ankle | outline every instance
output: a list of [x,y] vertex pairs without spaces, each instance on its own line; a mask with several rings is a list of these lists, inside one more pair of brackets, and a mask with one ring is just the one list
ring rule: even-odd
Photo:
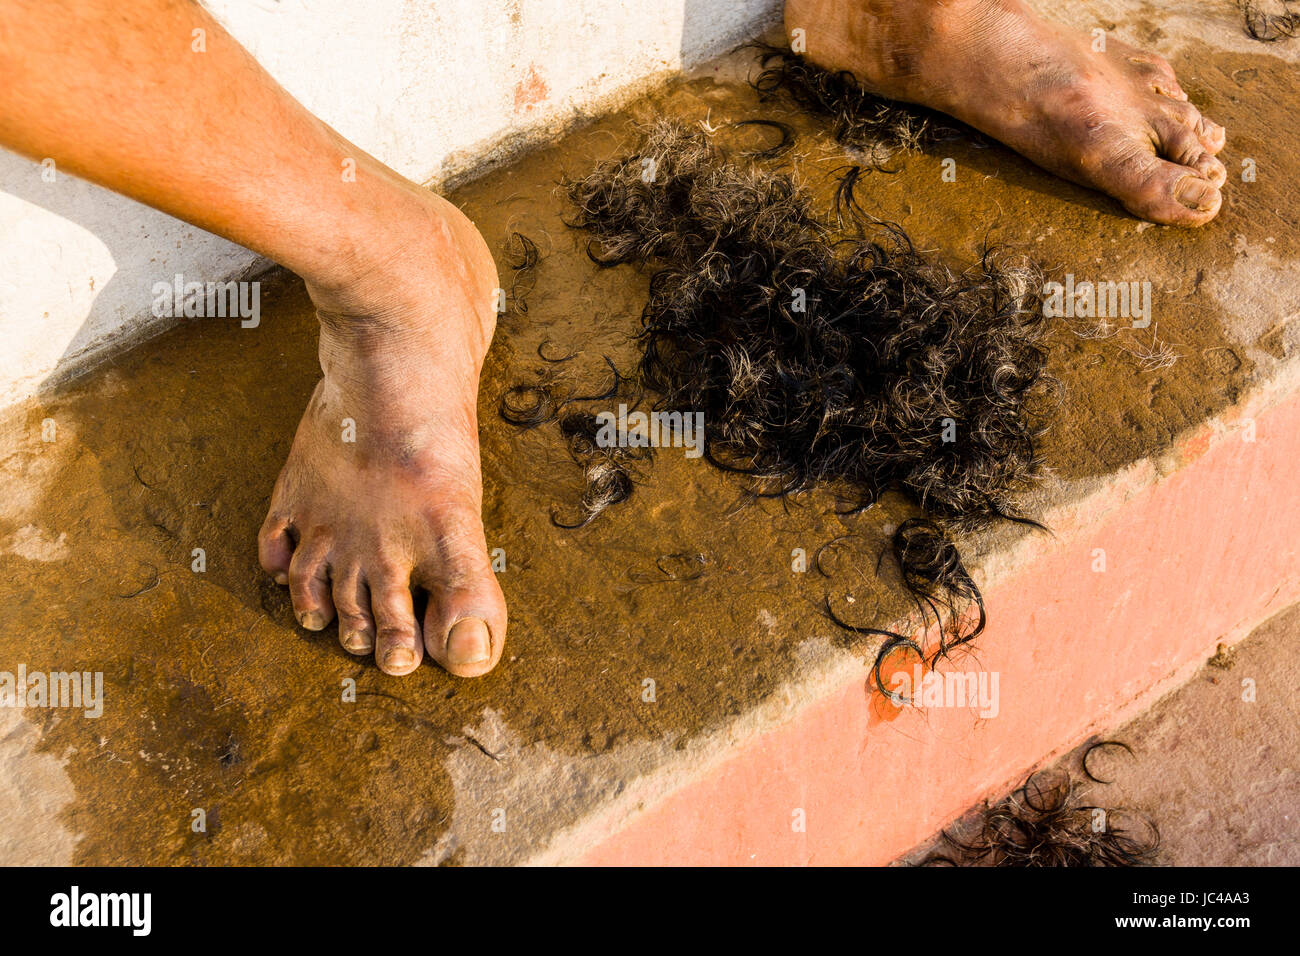
[[998,21],[1021,8],[1020,0],[787,0],[785,19],[787,37],[796,29],[803,29],[807,45],[806,58],[827,70],[849,70],[868,91],[893,98],[939,107],[933,100],[946,98],[953,57],[977,39],[996,32]]
[[323,334],[340,342],[356,340],[361,347],[428,338],[430,333],[482,342],[485,349],[496,323],[491,299],[496,282],[495,266],[488,248],[474,226],[455,206],[431,192],[412,186],[407,194],[400,190],[380,207],[384,214],[360,225],[335,256],[314,275],[303,277],[317,310]]
[[374,290],[405,274],[418,249],[431,245],[448,232],[431,213],[429,202],[418,195],[419,186],[385,183],[382,189],[370,189],[365,197],[344,212],[333,236],[329,253],[299,272],[317,304],[328,303],[328,310],[346,314],[362,314],[376,297]]

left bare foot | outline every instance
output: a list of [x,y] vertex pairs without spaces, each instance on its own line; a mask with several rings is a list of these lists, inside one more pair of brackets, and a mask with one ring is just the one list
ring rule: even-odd
[[[479,372],[494,330],[493,292],[498,279],[490,253],[472,223],[447,201],[421,190],[409,194],[417,203],[413,216],[387,215],[381,225],[393,238],[375,237],[373,267],[359,263],[336,283],[307,283],[321,321],[320,359],[324,374],[301,421],[258,539],[261,566],[289,589],[300,624],[320,631],[338,614],[340,641],[351,654],[372,654],[383,671],[397,676],[415,671],[425,651],[451,673],[467,678],[487,673],[500,659],[506,635],[506,604],[489,562],[481,515],[482,498],[476,412]],[[428,595],[422,626],[415,618],[413,588]]]

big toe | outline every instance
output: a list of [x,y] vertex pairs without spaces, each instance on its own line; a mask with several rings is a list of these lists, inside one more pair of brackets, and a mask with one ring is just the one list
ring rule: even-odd
[[424,644],[429,655],[450,673],[462,677],[477,677],[496,667],[504,648],[507,620],[505,599],[489,561],[481,523],[476,513],[467,510],[447,522],[437,548],[418,568],[415,580],[429,594],[424,623]]
[[1113,177],[1109,191],[1121,201],[1130,212],[1149,221],[1167,225],[1199,226],[1209,222],[1219,211],[1222,201],[1219,185],[1223,180],[1213,167],[1198,168],[1164,160],[1150,153],[1140,153],[1116,164],[1110,172]]

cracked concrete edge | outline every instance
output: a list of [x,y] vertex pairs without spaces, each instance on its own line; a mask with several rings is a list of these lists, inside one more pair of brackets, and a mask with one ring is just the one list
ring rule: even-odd
[[[580,861],[588,851],[673,794],[706,777],[766,733],[784,725],[823,700],[816,688],[823,688],[826,696],[863,680],[863,662],[845,651],[847,659],[818,674],[816,685],[804,684],[800,692],[811,691],[801,706],[789,708],[773,717],[771,707],[759,707],[730,724],[727,731],[693,741],[684,753],[679,751],[671,767],[663,763],[618,792],[616,798],[582,819],[553,834],[544,850],[521,858],[469,856],[464,863],[517,863],[533,866],[569,865]],[[1081,731],[981,793],[971,795],[972,804],[996,794],[1009,792],[1033,769],[1060,759],[1089,737],[1109,727],[1125,724],[1167,695],[1194,678],[1217,643],[1232,645],[1247,637],[1277,612],[1270,609],[1257,620],[1239,622],[1229,633],[1209,640],[1203,653],[1180,665],[1115,709],[1093,717]],[[472,793],[459,774],[453,773],[459,817],[461,800]],[[435,863],[446,857],[431,851],[422,863]],[[967,811],[958,811],[942,825],[947,827]],[[619,762],[610,754],[609,769],[615,772]],[[656,748],[660,752],[672,752],[670,747]],[[694,760],[686,770],[679,764]],[[792,696],[789,686],[781,696]],[[501,791],[496,792],[496,801],[502,801]]]
[[[810,639],[801,646],[798,674],[805,675],[716,731],[687,741],[679,751],[676,737],[625,745],[609,753],[583,759],[557,753],[540,743],[521,746],[517,737],[490,708],[472,734],[509,757],[488,767],[478,750],[464,747],[451,758],[448,769],[454,786],[455,810],[449,833],[419,861],[426,865],[441,863],[460,850],[459,862],[472,865],[495,864],[555,865],[569,863],[666,796],[689,786],[765,733],[792,720],[832,691],[861,678],[862,660],[849,651],[832,647],[829,640]],[[560,829],[539,836],[532,848],[513,843],[465,839],[458,835],[482,830],[494,811],[507,804],[515,816],[561,823]],[[585,808],[576,804],[585,796],[595,800]]]

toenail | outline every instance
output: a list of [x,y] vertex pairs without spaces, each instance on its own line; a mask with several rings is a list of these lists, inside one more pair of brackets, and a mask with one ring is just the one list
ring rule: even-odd
[[303,627],[309,630],[316,631],[322,630],[326,625],[326,621],[323,615],[318,612],[312,611],[304,613],[300,618],[300,622]]
[[346,650],[353,653],[362,654],[372,651],[372,643],[368,634],[363,631],[354,631],[345,636],[343,643]]
[[1184,205],[1194,209],[1201,209],[1207,207],[1214,191],[1213,185],[1202,179],[1190,176],[1185,176],[1178,185],[1175,193],[1176,199]]
[[286,572],[277,572],[274,577],[274,580],[277,585],[283,586],[287,586],[288,582],[288,577]]
[[405,670],[410,668],[415,662],[415,657],[414,652],[407,648],[398,648],[391,651],[385,656],[384,661],[385,666],[391,670]]
[[449,635],[447,645],[447,661],[454,665],[467,665],[479,663],[488,660],[491,655],[491,644],[488,628],[482,620],[470,618],[456,622]]

